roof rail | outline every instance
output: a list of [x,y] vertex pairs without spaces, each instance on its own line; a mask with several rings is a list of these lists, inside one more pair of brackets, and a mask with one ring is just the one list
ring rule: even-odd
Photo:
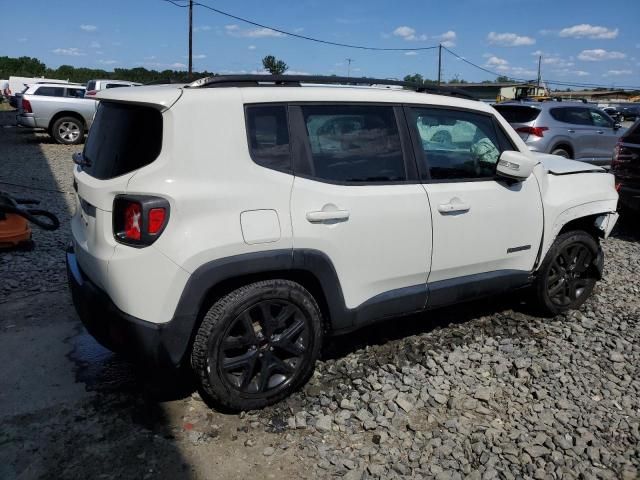
[[305,84],[341,85],[398,86],[418,92],[459,97],[474,100],[478,99],[460,89],[430,85],[426,85],[396,80],[369,78],[361,77],[320,76],[300,75],[225,75],[205,77],[188,84],[187,88],[245,87],[258,86],[299,86]]

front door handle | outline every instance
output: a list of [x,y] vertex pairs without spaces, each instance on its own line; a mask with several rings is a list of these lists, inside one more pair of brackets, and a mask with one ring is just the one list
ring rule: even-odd
[[470,210],[470,205],[464,203],[458,202],[454,203],[442,204],[438,205],[438,211],[443,214],[449,213],[462,212],[466,212]]
[[597,133],[600,134],[604,134],[604,131],[600,130],[598,130]]
[[568,129],[567,131],[570,133],[575,133],[575,130],[573,129]]
[[314,211],[306,213],[306,219],[311,223],[319,223],[342,222],[349,220],[349,211],[343,210],[335,210],[333,211]]

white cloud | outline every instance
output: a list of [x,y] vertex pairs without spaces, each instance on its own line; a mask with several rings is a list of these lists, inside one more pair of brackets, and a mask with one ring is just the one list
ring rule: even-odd
[[101,48],[101,44],[100,43],[96,41],[92,41],[89,46],[90,48],[94,48],[98,49]]
[[416,30],[411,27],[407,26],[399,26],[391,33],[395,36],[402,38],[407,41],[425,40],[429,37],[423,34],[419,35],[416,34]]
[[182,63],[176,62],[169,65],[168,66],[175,69],[180,69],[187,68],[187,65],[186,65]]
[[578,59],[585,61],[598,61],[609,60],[622,59],[626,58],[626,54],[621,52],[613,51],[609,51],[602,49],[595,49],[591,50],[584,50],[578,55]]
[[298,27],[293,30],[294,33],[300,33],[304,31],[304,28],[302,27]]
[[87,32],[95,32],[98,28],[97,26],[89,24],[82,24],[81,26],[80,24],[80,29]]
[[561,29],[558,34],[560,37],[579,38],[604,39],[613,39],[617,37],[619,32],[619,28],[609,29],[605,27],[586,24],[579,24],[573,26]]
[[488,66],[504,66],[508,65],[509,62],[507,60],[494,56],[490,56],[487,60],[485,65]]
[[257,47],[254,45],[249,45],[248,48],[250,50],[256,50]]
[[633,72],[630,70],[624,69],[626,70],[608,70],[603,76],[607,77],[612,76],[616,76],[631,75]]
[[283,37],[285,34],[267,28],[241,29],[238,25],[232,24],[225,26],[225,31],[230,35],[236,37],[260,38],[267,37]]
[[418,52],[414,51],[408,51],[404,53],[404,55],[409,56],[417,56],[418,54]]
[[536,43],[536,41],[533,37],[523,36],[513,33],[502,33],[490,32],[487,37],[490,44],[510,47],[532,45]]
[[193,28],[194,33],[195,32],[199,32],[208,31],[212,30],[212,27],[208,25],[204,25],[200,26],[197,26]]
[[192,57],[192,58],[197,60],[198,59],[202,59],[206,58],[206,55],[204,54],[194,54]]
[[586,71],[580,70],[570,72],[578,76],[586,76],[590,75],[590,73]]
[[52,51],[53,53],[57,55],[72,56],[82,56],[87,55],[78,48],[72,47],[74,48],[57,48]]
[[457,35],[455,31],[450,30],[440,35],[432,37],[437,40],[445,47],[450,48],[455,47],[457,38]]
[[112,65],[118,63],[118,61],[114,60],[99,60],[98,63],[105,65]]
[[20,38],[18,38],[17,41],[21,43],[24,43],[28,41],[28,38],[24,37]]

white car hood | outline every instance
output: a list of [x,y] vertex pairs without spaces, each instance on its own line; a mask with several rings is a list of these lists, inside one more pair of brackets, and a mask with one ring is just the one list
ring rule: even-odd
[[606,170],[600,167],[583,162],[572,160],[556,155],[532,152],[541,163],[547,172],[553,174],[558,175],[588,172],[605,172]]

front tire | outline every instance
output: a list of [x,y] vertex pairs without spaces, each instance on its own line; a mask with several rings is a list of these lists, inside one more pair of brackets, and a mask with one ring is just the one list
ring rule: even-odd
[[321,349],[322,337],[322,319],[320,310],[313,296],[299,284],[285,280],[268,280],[247,285],[228,294],[217,301],[206,314],[195,338],[191,359],[192,366],[208,399],[216,406],[236,411],[258,409],[279,402],[306,383],[312,374]]
[[534,288],[538,306],[543,314],[554,316],[566,311],[580,307],[592,293],[598,277],[594,263],[600,251],[599,245],[594,237],[583,231],[573,231],[562,234],[554,241],[537,273]]
[[84,138],[84,125],[82,121],[74,117],[62,117],[55,121],[51,129],[51,135],[57,143],[67,145],[73,145],[81,143]]

